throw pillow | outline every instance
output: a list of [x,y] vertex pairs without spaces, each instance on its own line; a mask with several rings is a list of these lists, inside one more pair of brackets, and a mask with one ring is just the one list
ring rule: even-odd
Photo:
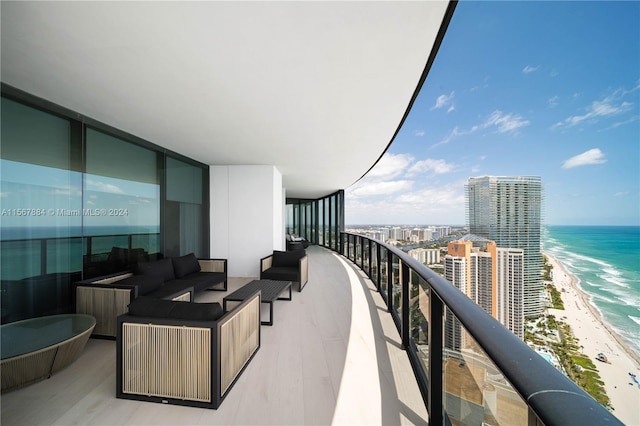
[[191,253],[180,257],[176,257],[172,258],[173,267],[176,278],[181,278],[191,273],[198,272],[201,270],[200,265],[194,253]]
[[175,279],[172,261],[171,258],[165,258],[154,262],[142,262],[138,263],[138,274],[143,275],[154,275],[162,277],[165,282]]
[[305,250],[295,250],[286,252],[280,251],[273,251],[272,266],[277,267],[285,267],[298,266],[299,261],[305,254]]

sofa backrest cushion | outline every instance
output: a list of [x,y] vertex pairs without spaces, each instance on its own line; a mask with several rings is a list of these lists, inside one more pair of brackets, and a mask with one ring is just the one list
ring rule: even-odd
[[172,260],[171,258],[165,258],[152,262],[138,262],[138,274],[143,275],[151,275],[160,276],[165,282],[175,279],[173,267]]
[[277,267],[289,267],[298,266],[300,259],[306,255],[305,250],[294,250],[290,251],[273,251],[272,266]]
[[136,285],[138,286],[138,296],[141,296],[157,290],[163,286],[164,282],[161,276],[155,275],[133,275],[132,277],[126,278],[117,282],[117,284]]
[[178,279],[195,272],[199,272],[201,269],[200,265],[194,253],[191,253],[180,257],[176,257],[172,258],[173,268],[175,276]]
[[224,313],[219,303],[194,303],[182,301],[176,301],[146,297],[139,297],[129,304],[129,314],[133,316],[149,317],[154,318],[181,319],[199,321],[214,321],[220,318]]

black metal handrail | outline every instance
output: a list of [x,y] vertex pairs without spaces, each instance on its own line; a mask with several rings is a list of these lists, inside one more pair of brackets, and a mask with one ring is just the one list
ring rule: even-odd
[[[527,405],[529,410],[528,425],[540,424],[551,425],[583,424],[622,425],[618,419],[572,381],[552,366],[515,335],[445,279],[399,249],[380,241],[356,234],[342,232],[339,252],[358,266],[380,287],[376,277],[370,277],[370,268],[364,264],[364,255],[358,263],[357,249],[349,250],[349,242],[364,248],[363,241],[368,241],[368,250],[375,245],[386,248],[390,260],[393,256],[398,258],[403,268],[408,268],[403,275],[402,308],[405,321],[395,321],[408,353],[429,413],[429,423],[442,424],[448,421],[443,403],[442,358],[443,349],[442,316],[446,307],[451,311]],[[425,371],[424,366],[409,349],[412,340],[406,318],[409,305],[408,270],[412,271],[428,284],[430,292],[429,327],[429,371]],[[385,300],[392,315],[397,315],[387,294]],[[387,264],[389,276],[392,268]],[[371,256],[367,256],[367,262],[371,262]]]

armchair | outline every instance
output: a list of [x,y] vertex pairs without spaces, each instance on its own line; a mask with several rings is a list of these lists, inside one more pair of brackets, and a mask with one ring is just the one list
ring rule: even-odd
[[260,347],[260,294],[259,290],[225,314],[218,303],[202,304],[142,297],[131,303],[128,314],[119,316],[116,343],[116,398],[217,409]]
[[266,279],[282,281],[291,281],[297,283],[298,291],[302,291],[308,280],[308,257],[303,249],[293,251],[275,251],[270,255],[263,257],[260,261],[260,279]]

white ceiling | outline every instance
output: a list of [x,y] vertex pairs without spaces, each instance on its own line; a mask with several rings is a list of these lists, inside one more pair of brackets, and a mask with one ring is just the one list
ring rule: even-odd
[[447,1],[386,2],[1,2],[1,78],[4,83],[209,165],[275,165],[282,174],[288,197],[316,198],[350,186],[364,174],[384,152],[399,125],[420,80],[448,7]]

